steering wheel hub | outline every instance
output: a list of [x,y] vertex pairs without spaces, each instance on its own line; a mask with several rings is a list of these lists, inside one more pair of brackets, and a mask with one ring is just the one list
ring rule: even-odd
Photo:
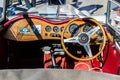
[[78,42],[83,45],[84,44],[89,43],[90,39],[88,35],[85,33],[80,33],[80,35],[78,37]]

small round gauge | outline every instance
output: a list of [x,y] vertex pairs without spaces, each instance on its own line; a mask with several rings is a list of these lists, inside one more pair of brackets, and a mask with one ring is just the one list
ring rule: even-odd
[[64,29],[64,26],[63,25],[60,29],[61,33]]
[[93,30],[93,26],[90,24],[85,24],[83,28],[83,32],[87,32],[91,30],[92,28]]
[[48,32],[52,31],[51,30],[51,27],[50,26],[46,26],[45,30]]
[[53,29],[54,32],[58,32],[59,30],[60,29],[56,26],[54,26]]
[[72,34],[76,34],[80,29],[80,27],[76,24],[71,24],[69,27],[69,32]]

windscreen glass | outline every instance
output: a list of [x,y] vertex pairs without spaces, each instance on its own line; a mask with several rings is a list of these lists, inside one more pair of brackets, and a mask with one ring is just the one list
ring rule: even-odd
[[117,32],[120,33],[120,3],[115,1],[111,0],[108,5],[108,9],[107,13],[108,13],[107,17],[107,21],[108,25],[112,28]]

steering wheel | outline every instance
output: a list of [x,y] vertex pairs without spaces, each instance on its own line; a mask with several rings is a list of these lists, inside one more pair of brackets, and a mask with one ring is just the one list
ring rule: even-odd
[[[80,22],[80,18],[75,18],[71,20],[71,22],[70,20],[68,24],[64,29],[61,35],[61,43],[64,50],[68,55],[69,56],[74,59],[76,60],[85,61],[93,60],[93,59],[98,57],[100,55],[104,48],[106,43],[106,37],[105,32],[102,26],[99,22],[94,19],[90,18],[86,20],[88,21],[95,24],[96,26],[87,32],[82,31],[84,30],[80,31],[79,32],[76,36],[75,36],[68,38],[63,37],[65,36],[65,33],[68,28],[71,24],[72,23],[77,20],[78,21],[79,20]],[[87,53],[88,57],[83,57],[85,58],[81,57],[77,57],[75,56],[71,53],[70,52],[65,45],[65,43],[73,43],[74,44],[75,43],[83,47],[84,49]],[[101,43],[100,42],[100,47],[98,53],[93,55],[92,52],[91,47],[90,49],[91,39],[98,30],[99,30],[103,33],[102,34],[101,38],[103,39]],[[84,22],[84,19],[83,20]]]

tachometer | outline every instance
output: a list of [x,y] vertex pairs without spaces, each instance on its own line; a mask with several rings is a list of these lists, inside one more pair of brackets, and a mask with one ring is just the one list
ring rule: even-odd
[[77,32],[81,29],[80,28],[77,24],[71,24],[69,28],[69,32],[72,34],[74,34],[79,33]]
[[93,30],[93,26],[90,24],[85,24],[83,28],[83,32],[87,32],[91,30],[92,28]]
[[[83,32],[87,32],[94,28],[93,25],[89,24],[85,24],[83,28]],[[101,35],[102,35],[102,34],[101,30],[99,30],[95,33]]]

